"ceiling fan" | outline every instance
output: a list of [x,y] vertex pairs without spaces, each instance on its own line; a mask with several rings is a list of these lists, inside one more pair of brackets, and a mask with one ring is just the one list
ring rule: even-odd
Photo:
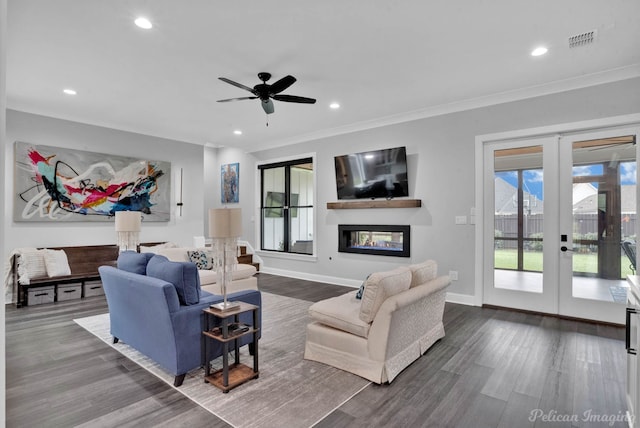
[[257,77],[263,82],[256,85],[252,88],[223,77],[219,77],[220,80],[250,92],[254,95],[252,96],[218,100],[218,102],[225,102],[252,99],[260,99],[262,107],[267,115],[274,112],[274,104],[272,100],[287,102],[298,103],[314,104],[316,99],[298,96],[279,94],[296,82],[296,78],[290,75],[284,77],[270,85],[266,83],[271,77],[271,74],[266,72],[260,72]]

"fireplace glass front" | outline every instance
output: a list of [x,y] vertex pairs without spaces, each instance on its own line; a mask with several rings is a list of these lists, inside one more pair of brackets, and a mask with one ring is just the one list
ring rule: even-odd
[[410,226],[400,225],[339,225],[339,252],[404,257],[410,257]]

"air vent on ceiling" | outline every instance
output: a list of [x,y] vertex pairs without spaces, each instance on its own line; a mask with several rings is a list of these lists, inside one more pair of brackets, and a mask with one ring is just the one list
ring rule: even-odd
[[593,43],[597,35],[596,29],[591,31],[571,36],[568,39],[569,47],[571,48],[578,47]]

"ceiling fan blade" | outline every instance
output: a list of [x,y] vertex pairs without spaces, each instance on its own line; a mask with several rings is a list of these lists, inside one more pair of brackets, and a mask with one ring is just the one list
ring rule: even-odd
[[259,98],[255,96],[251,96],[249,97],[243,97],[227,99],[217,100],[217,102],[227,102],[231,101],[244,100],[256,99]]
[[254,94],[255,95],[257,95],[254,89],[244,85],[223,77],[219,77],[219,80],[223,81],[227,83],[237,87],[248,91]]
[[265,101],[263,100],[261,103],[263,108],[266,114],[270,114],[274,112],[274,105],[272,100],[270,99],[269,99]]
[[279,101],[298,103],[302,103],[313,104],[316,102],[316,99],[297,96],[291,95],[274,95],[272,98]]
[[280,93],[296,82],[296,78],[290,75],[288,75],[273,83],[270,87],[269,92],[271,95]]

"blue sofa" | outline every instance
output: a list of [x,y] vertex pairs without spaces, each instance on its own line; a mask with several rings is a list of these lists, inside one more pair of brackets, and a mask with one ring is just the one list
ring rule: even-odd
[[[175,377],[174,386],[180,386],[187,372],[204,365],[203,344],[204,315],[202,310],[223,300],[222,296],[209,293],[200,289],[199,278],[195,264],[187,262],[172,262],[162,256],[148,253],[122,252],[118,259],[118,268],[102,265],[99,270],[110,313],[111,332],[115,344],[120,340],[152,359]],[[241,301],[260,306],[262,297],[259,291],[247,290],[227,295],[229,301]],[[207,362],[222,355],[222,345],[212,344]],[[253,324],[251,312],[241,315],[241,321],[247,324]],[[252,337],[246,336],[241,339],[240,346],[249,344]],[[259,322],[261,322],[261,311],[259,311]]]

